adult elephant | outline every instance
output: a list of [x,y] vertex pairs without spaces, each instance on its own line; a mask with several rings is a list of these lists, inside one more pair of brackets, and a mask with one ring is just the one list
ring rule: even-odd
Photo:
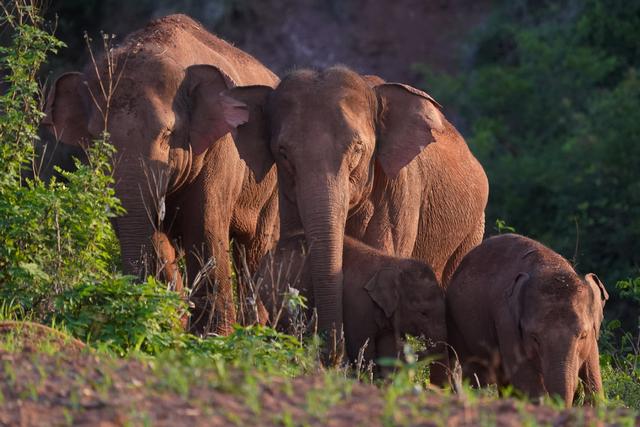
[[[463,138],[442,114],[437,103],[427,94],[407,85],[385,82],[375,76],[362,76],[344,67],[333,67],[322,71],[298,70],[285,77],[276,89],[266,86],[237,87],[226,92],[223,100],[226,120],[229,125],[239,125],[236,143],[241,156],[260,180],[277,163],[282,238],[287,238],[302,228],[314,248],[310,261],[320,330],[331,330],[342,323],[342,263],[343,237],[345,232],[391,255],[420,258],[431,266],[440,282],[446,284],[463,256],[481,241],[484,230],[484,212],[488,195],[487,178],[481,166],[470,152]],[[269,136],[261,140],[256,138],[256,134]]]
[[[246,246],[249,267],[254,267],[277,236],[277,208],[276,171],[264,170],[259,185],[239,156],[230,133],[232,127],[225,122],[218,100],[220,92],[238,85],[262,84],[269,87],[277,85],[278,78],[257,60],[204,30],[201,24],[184,15],[171,15],[152,22],[143,29],[128,36],[121,46],[107,52],[95,64],[90,63],[82,73],[67,73],[57,79],[47,100],[45,124],[65,143],[78,146],[94,138],[106,128],[117,151],[115,166],[115,190],[127,213],[114,221],[120,242],[124,271],[138,275],[142,273],[141,255],[149,254],[152,241],[167,243],[162,233],[181,242],[187,254],[186,264],[191,284],[208,258],[213,255],[217,262],[208,282],[191,293],[196,306],[192,314],[191,330],[204,332],[208,324],[213,324],[215,333],[229,333],[236,316],[233,302],[229,250],[230,238]],[[216,294],[212,311],[210,292]],[[173,251],[155,248],[165,254]]]

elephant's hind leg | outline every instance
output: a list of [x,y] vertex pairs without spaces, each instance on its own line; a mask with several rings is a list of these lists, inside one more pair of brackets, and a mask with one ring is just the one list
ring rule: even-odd
[[443,272],[441,280],[441,284],[445,289],[452,277],[457,267],[468,252],[476,246],[480,244],[484,235],[485,221],[484,213],[481,219],[471,232],[467,235],[449,258]]

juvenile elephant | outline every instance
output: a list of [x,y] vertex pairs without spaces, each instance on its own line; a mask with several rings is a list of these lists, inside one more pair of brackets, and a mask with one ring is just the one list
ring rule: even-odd
[[481,385],[496,383],[500,386],[512,385],[534,399],[547,393],[562,397],[567,407],[572,405],[578,377],[582,379],[590,402],[602,394],[597,340],[603,315],[603,308],[608,296],[604,286],[595,274],[591,273],[582,278],[578,276],[568,261],[550,249],[535,241],[519,235],[509,234],[490,238],[474,249],[462,260],[447,289],[447,310],[449,338],[460,359],[464,375],[474,383],[478,380]]
[[[259,260],[277,238],[277,200],[275,167],[262,171],[259,184],[239,156],[230,132],[235,129],[224,121],[219,93],[237,85],[277,85],[279,79],[257,60],[206,31],[202,25],[183,15],[171,15],[149,23],[145,28],[128,36],[122,44],[106,53],[94,64],[90,62],[82,73],[66,73],[56,80],[47,99],[45,125],[64,143],[80,147],[107,130],[117,151],[115,158],[115,190],[127,213],[113,222],[120,242],[124,271],[131,274],[144,274],[141,255],[156,253],[172,256],[173,250],[166,246],[177,240],[185,249],[188,279],[191,284],[208,258],[215,255],[216,265],[191,295],[195,306],[192,315],[191,329],[200,333],[212,322],[216,333],[229,333],[236,318],[232,295],[229,250],[230,238],[245,246],[249,267],[255,269]],[[210,294],[216,293],[213,321]],[[171,281],[175,269],[165,269],[165,275]],[[173,268],[176,264],[170,261],[167,266]]]
[[265,86],[236,87],[226,92],[225,116],[228,124],[237,126],[238,137],[235,141],[241,156],[260,180],[276,162],[278,174],[281,236],[288,237],[301,228],[314,248],[310,260],[320,331],[338,330],[342,322],[343,264],[343,237],[346,233],[390,255],[420,259],[432,267],[437,279],[445,286],[462,257],[483,238],[484,214],[488,193],[487,178],[481,166],[469,150],[463,138],[441,113],[439,105],[428,94],[404,84],[385,83],[379,78],[360,75],[344,67],[333,67],[322,71],[302,70],[289,73],[275,89]]
[[[431,269],[421,261],[392,257],[345,235],[343,251],[344,293],[344,331],[346,351],[351,362],[355,362],[361,349],[365,348],[363,355],[365,361],[374,361],[383,357],[397,358],[402,350],[401,339],[407,335],[422,336],[431,341],[432,345],[427,352],[437,358],[431,369],[431,379],[434,384],[443,385],[447,382],[447,363],[445,306],[444,295]],[[281,241],[274,253],[265,257],[257,274],[262,280],[258,291],[272,321],[279,320],[276,326],[287,331],[292,320],[283,304],[283,295],[292,287],[298,289],[307,299],[309,309],[316,307],[310,267],[304,260],[317,249],[312,245],[306,247],[303,234]],[[311,317],[307,312],[306,319]]]

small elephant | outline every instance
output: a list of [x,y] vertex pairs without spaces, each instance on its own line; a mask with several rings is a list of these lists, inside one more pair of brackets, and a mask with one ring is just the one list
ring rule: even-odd
[[[443,293],[432,270],[424,262],[390,256],[350,237],[344,236],[344,291],[343,295],[344,311],[344,334],[346,351],[351,362],[356,362],[363,347],[362,357],[365,362],[385,357],[397,358],[401,350],[401,340],[405,335],[424,336],[433,344],[427,352],[436,358],[431,367],[431,382],[442,386],[448,382],[447,365],[445,304]],[[269,313],[269,318],[280,329],[290,330],[292,319],[287,313],[283,299],[285,293],[290,292],[289,287],[297,289],[307,300],[308,308],[315,308],[310,263],[305,263],[307,256],[314,251],[313,244],[307,246],[303,234],[279,241],[277,252],[264,258],[257,273],[260,297]]]
[[454,275],[446,293],[449,342],[456,351],[462,365],[463,375],[481,386],[495,382],[501,387],[511,385],[534,399],[547,394],[560,396],[567,407],[571,406],[579,377],[583,381],[589,403],[603,395],[597,341],[603,316],[603,308],[608,295],[602,282],[592,273],[580,278],[566,259],[540,243],[514,233],[489,238],[467,254]]

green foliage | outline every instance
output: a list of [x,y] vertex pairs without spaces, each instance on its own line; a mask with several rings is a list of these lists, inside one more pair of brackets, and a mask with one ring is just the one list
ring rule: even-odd
[[[640,335],[638,331],[631,332],[623,330],[619,320],[615,319],[606,323],[603,327],[600,343],[602,350],[601,359],[603,382],[608,399],[613,402],[618,402],[633,408],[640,408]],[[640,302],[640,277],[619,281],[616,286],[619,291],[621,297],[636,303]]]
[[186,334],[182,336],[183,342],[177,353],[168,352],[163,356],[183,358],[188,354],[206,360],[218,360],[224,363],[227,368],[231,367],[242,371],[248,374],[257,370],[264,374],[293,377],[310,371],[316,367],[315,350],[315,345],[300,342],[292,336],[280,333],[269,327],[256,325],[247,327],[236,326],[232,334],[226,337],[217,336],[209,337],[205,339]]
[[115,150],[108,142],[108,134],[104,134],[89,147],[87,164],[77,163],[75,173],[60,171],[66,182],[54,180],[47,184],[38,178],[23,179],[23,171],[34,163],[34,144],[37,140],[37,130],[42,118],[40,93],[36,75],[48,52],[56,52],[63,44],[41,29],[42,21],[35,7],[26,2],[17,1],[11,10],[5,10],[4,25],[13,30],[11,46],[0,48],[0,63],[6,76],[7,89],[0,102],[0,164],[4,173],[0,177],[0,297],[4,317],[19,317],[44,322],[62,321],[80,338],[105,342],[108,347],[122,353],[131,350],[154,352],[167,347],[177,339],[181,316],[186,310],[178,295],[168,291],[151,279],[138,285],[132,278],[117,273],[118,255],[117,242],[109,220],[124,212],[113,190],[112,159]]
[[3,232],[0,247],[0,297],[17,302],[26,310],[41,318],[51,307],[53,296],[80,283],[97,281],[109,276],[114,262],[113,250],[115,238],[108,219],[123,212],[111,186],[112,182],[110,161],[113,149],[106,141],[106,136],[89,150],[90,165],[80,165],[77,174],[65,174],[68,183],[54,182],[47,184],[38,179],[23,181],[22,172],[33,160],[33,145],[37,138],[37,129],[42,118],[39,88],[35,75],[49,52],[55,52],[62,44],[38,27],[41,23],[35,8],[17,2],[13,15],[7,14],[4,18],[5,23],[14,30],[11,45],[0,50],[0,61],[6,74],[7,91],[0,99],[0,108],[4,113],[0,118],[0,164],[4,173],[0,176],[0,228]]
[[62,322],[73,335],[87,341],[101,342],[122,356],[131,350],[154,354],[180,343],[182,331],[181,317],[186,313],[186,305],[177,293],[168,290],[161,284],[150,278],[145,283],[133,283],[129,276],[117,276],[112,279],[103,281],[98,284],[82,284],[67,290],[58,297],[55,303],[55,317],[57,321]]
[[38,99],[39,88],[36,76],[48,53],[57,51],[64,44],[40,28],[42,21],[37,9],[32,6],[16,2],[12,11],[7,11],[0,19],[0,26],[13,29],[9,46],[0,46],[0,66],[4,72],[3,77],[8,87],[0,99],[0,139],[3,143],[0,147],[0,166],[3,173],[0,177],[0,195],[4,198],[7,192],[19,184],[20,171],[33,153],[32,141],[36,138],[38,125],[42,116]]
[[500,218],[521,232],[539,239],[571,259],[578,248],[576,260],[579,268],[597,272],[610,284],[619,278],[637,274],[640,261],[640,172],[637,161],[640,156],[640,146],[636,140],[640,132],[640,82],[637,71],[640,60],[638,52],[640,1],[562,0],[550,2],[503,2],[486,27],[476,34],[474,66],[457,76],[441,75],[419,66],[424,75],[424,86],[458,114],[468,142],[485,167],[491,184],[488,224]]

